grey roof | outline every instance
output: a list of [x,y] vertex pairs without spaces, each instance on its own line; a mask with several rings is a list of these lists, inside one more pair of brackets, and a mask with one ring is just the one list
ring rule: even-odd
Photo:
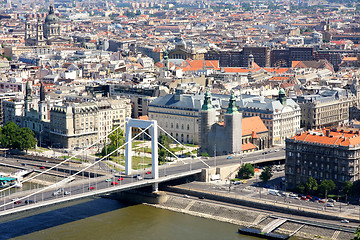
[[[149,105],[154,107],[158,106],[161,107],[176,108],[183,109],[196,110],[200,111],[204,100],[204,94],[197,95],[183,94],[177,95],[169,94],[163,97],[159,97],[152,101]],[[250,95],[242,95],[241,97],[237,96],[236,104],[240,110],[248,109],[253,109],[257,111],[272,112],[280,111],[285,107],[278,100],[265,98],[260,96]],[[220,108],[225,109],[228,107],[230,95],[212,94],[212,104],[216,110]],[[286,99],[286,105],[295,108],[293,109],[299,108],[298,104],[292,99]]]

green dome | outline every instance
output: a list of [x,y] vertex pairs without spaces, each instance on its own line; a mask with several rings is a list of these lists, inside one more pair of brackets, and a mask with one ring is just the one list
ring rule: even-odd
[[227,109],[226,114],[231,114],[238,113],[238,109],[236,105],[236,100],[233,92],[230,97],[229,104]]
[[215,108],[213,106],[211,103],[211,95],[209,91],[207,91],[204,96],[204,104],[202,106],[202,110],[205,111],[211,110]]
[[50,23],[52,24],[57,23],[59,22],[59,18],[55,15],[53,6],[51,5],[49,10],[49,14],[47,15],[45,19],[45,23]]

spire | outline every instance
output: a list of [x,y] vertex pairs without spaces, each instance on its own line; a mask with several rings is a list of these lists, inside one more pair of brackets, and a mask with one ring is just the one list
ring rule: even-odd
[[239,113],[238,110],[237,106],[236,105],[236,101],[233,91],[230,97],[229,104],[227,109],[226,114],[230,114]]
[[282,87],[279,91],[278,99],[276,100],[279,100],[282,105],[286,105],[286,94],[284,89]]
[[29,81],[29,79],[26,84],[25,96],[25,100],[28,101],[32,99],[32,91]]
[[54,7],[51,3],[49,10],[49,14],[54,14]]
[[163,54],[163,56],[164,62],[163,60],[164,64],[164,67],[167,71],[169,69],[168,54],[167,48]]
[[45,88],[43,83],[41,80],[40,95],[40,102],[44,102],[45,100]]
[[204,96],[204,104],[202,106],[202,110],[205,111],[211,110],[215,108],[213,106],[211,103],[211,95],[209,91],[207,91]]

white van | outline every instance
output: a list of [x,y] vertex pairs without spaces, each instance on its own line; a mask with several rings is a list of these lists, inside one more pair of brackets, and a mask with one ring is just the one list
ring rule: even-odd
[[278,190],[274,190],[270,189],[269,192],[270,195],[279,196],[279,194]]

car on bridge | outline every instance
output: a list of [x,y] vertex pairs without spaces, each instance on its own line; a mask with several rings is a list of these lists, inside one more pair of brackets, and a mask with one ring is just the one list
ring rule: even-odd
[[232,156],[228,156],[227,159],[232,159]]
[[25,200],[25,204],[31,204],[35,202],[32,200]]
[[117,181],[121,181],[125,179],[122,177],[121,177],[117,179]]
[[15,198],[10,200],[14,202],[14,204],[19,204],[23,201],[19,200],[19,198]]
[[90,186],[89,189],[90,190],[94,190],[96,188],[94,186]]
[[110,178],[105,180],[107,182],[111,182],[113,180]]
[[39,167],[39,169],[46,169],[44,168],[46,167],[43,166]]
[[112,183],[111,181],[111,185],[117,185],[119,183],[115,181],[113,181]]
[[151,174],[152,172],[151,171],[147,171],[146,174]]

